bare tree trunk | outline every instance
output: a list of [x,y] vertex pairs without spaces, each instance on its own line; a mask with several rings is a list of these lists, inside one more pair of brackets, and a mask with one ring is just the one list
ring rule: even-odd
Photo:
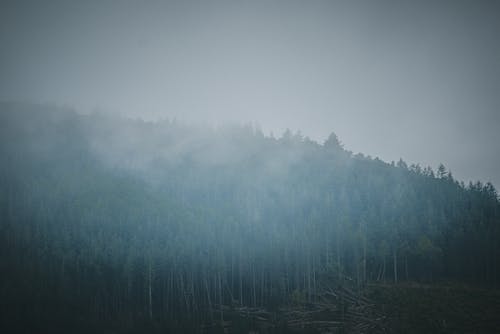
[[311,269],[310,258],[310,254],[308,254],[307,257],[307,301],[309,302],[311,301],[310,296],[311,298]]
[[367,279],[366,266],[366,256],[367,248],[366,233],[365,233],[363,245],[363,285],[365,284]]
[[252,265],[252,275],[253,297],[253,306],[256,307],[256,289],[255,272],[255,267],[256,266]]
[[325,239],[325,245],[326,243],[325,250],[325,257],[326,267],[329,268],[330,259],[329,258],[329,237],[327,233],[327,237]]
[[239,259],[239,290],[240,306],[243,306],[243,280],[242,275],[243,277],[242,262],[242,253],[241,246],[240,244]]
[[405,256],[405,271],[406,281],[410,280],[409,279],[408,268],[408,263],[407,256]]
[[208,302],[209,306],[209,310],[210,320],[213,321],[212,306],[211,298],[210,296],[210,292],[208,284],[206,277],[204,279],[205,287],[207,295]]
[[223,322],[223,304],[222,291],[222,287],[221,276],[219,272],[218,274],[218,281],[219,295],[220,313],[220,317],[221,325]]
[[153,317],[152,300],[152,268],[151,259],[149,260],[148,277],[148,305],[149,315],[150,321]]
[[394,282],[397,283],[398,283],[397,266],[397,253],[395,249],[393,252],[393,262],[394,278]]
[[386,278],[385,280],[386,264],[386,257],[384,254],[383,260],[382,275],[382,280],[385,284],[385,282]]
[[264,299],[265,281],[265,276],[264,269],[262,266],[261,274],[261,278],[260,301],[260,302],[261,307],[264,303]]
[[340,230],[341,229],[337,228],[337,257],[338,275],[339,281],[342,282],[342,269],[341,260],[341,256],[340,251],[341,253],[340,240]]

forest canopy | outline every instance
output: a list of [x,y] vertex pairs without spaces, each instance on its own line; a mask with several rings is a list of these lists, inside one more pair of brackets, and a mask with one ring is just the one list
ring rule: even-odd
[[167,319],[171,324],[186,319],[202,323],[216,305],[229,304],[270,307],[295,299],[313,301],[321,284],[326,281],[345,282],[361,287],[368,282],[392,282],[407,281],[430,282],[450,280],[497,287],[500,282],[498,260],[500,256],[500,207],[497,191],[491,183],[461,183],[442,165],[435,170],[403,162],[391,163],[347,151],[334,133],[322,144],[288,130],[279,138],[266,135],[256,127],[235,125],[215,127],[185,124],[177,121],[148,122],[103,114],[82,115],[73,111],[46,105],[2,103],[0,107],[0,226],[2,322],[16,322],[28,316],[33,330],[43,328],[57,313],[63,319],[79,313],[85,319]]

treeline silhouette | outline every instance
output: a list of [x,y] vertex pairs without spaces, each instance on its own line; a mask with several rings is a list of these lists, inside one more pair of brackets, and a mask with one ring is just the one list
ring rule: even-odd
[[442,164],[436,171],[403,162],[390,163],[346,151],[333,133],[323,145],[288,130],[279,138],[266,136],[255,126],[220,126],[187,125],[176,121],[148,122],[101,114],[84,115],[50,106],[2,102],[0,106],[0,259],[1,323],[12,332],[89,332],[97,329],[124,332],[136,330],[200,331],[201,324],[224,317],[220,305],[262,306],[271,309],[296,300],[315,302],[317,288],[325,282],[348,283],[361,288],[368,282],[435,281],[451,280],[491,286],[499,284],[500,232],[500,208],[497,192],[490,183],[460,183]]

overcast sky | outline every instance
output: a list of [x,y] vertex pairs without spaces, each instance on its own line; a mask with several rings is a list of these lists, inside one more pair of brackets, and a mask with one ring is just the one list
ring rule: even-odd
[[479,179],[500,185],[500,2],[490,1],[243,1],[86,1],[0,1],[0,99],[66,104],[85,112],[100,109],[149,119],[174,118],[190,121],[259,123],[264,130],[279,136],[286,127],[322,142],[334,130],[347,149],[390,161],[402,158],[408,162],[436,167],[441,161],[461,180]]

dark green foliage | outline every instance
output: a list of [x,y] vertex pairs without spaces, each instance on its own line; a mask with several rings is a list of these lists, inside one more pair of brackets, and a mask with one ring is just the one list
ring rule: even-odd
[[175,122],[150,123],[98,115],[83,116],[47,107],[3,103],[0,107],[0,152],[2,159],[0,170],[0,261],[1,323],[24,332],[64,332],[75,328],[88,332],[97,327],[117,331],[159,332],[165,329],[175,332],[200,331],[200,325],[224,319],[219,305],[265,306],[271,309],[300,297],[302,302],[314,301],[319,284],[324,281],[349,281],[361,288],[368,281],[430,281],[454,279],[495,286],[500,282],[498,260],[500,254],[499,203],[496,191],[491,184],[459,184],[444,168],[439,168],[437,178],[431,169],[399,162],[396,166],[345,151],[334,133],[323,145],[289,132],[279,139],[268,137],[251,127],[225,127],[218,129],[182,125]]

